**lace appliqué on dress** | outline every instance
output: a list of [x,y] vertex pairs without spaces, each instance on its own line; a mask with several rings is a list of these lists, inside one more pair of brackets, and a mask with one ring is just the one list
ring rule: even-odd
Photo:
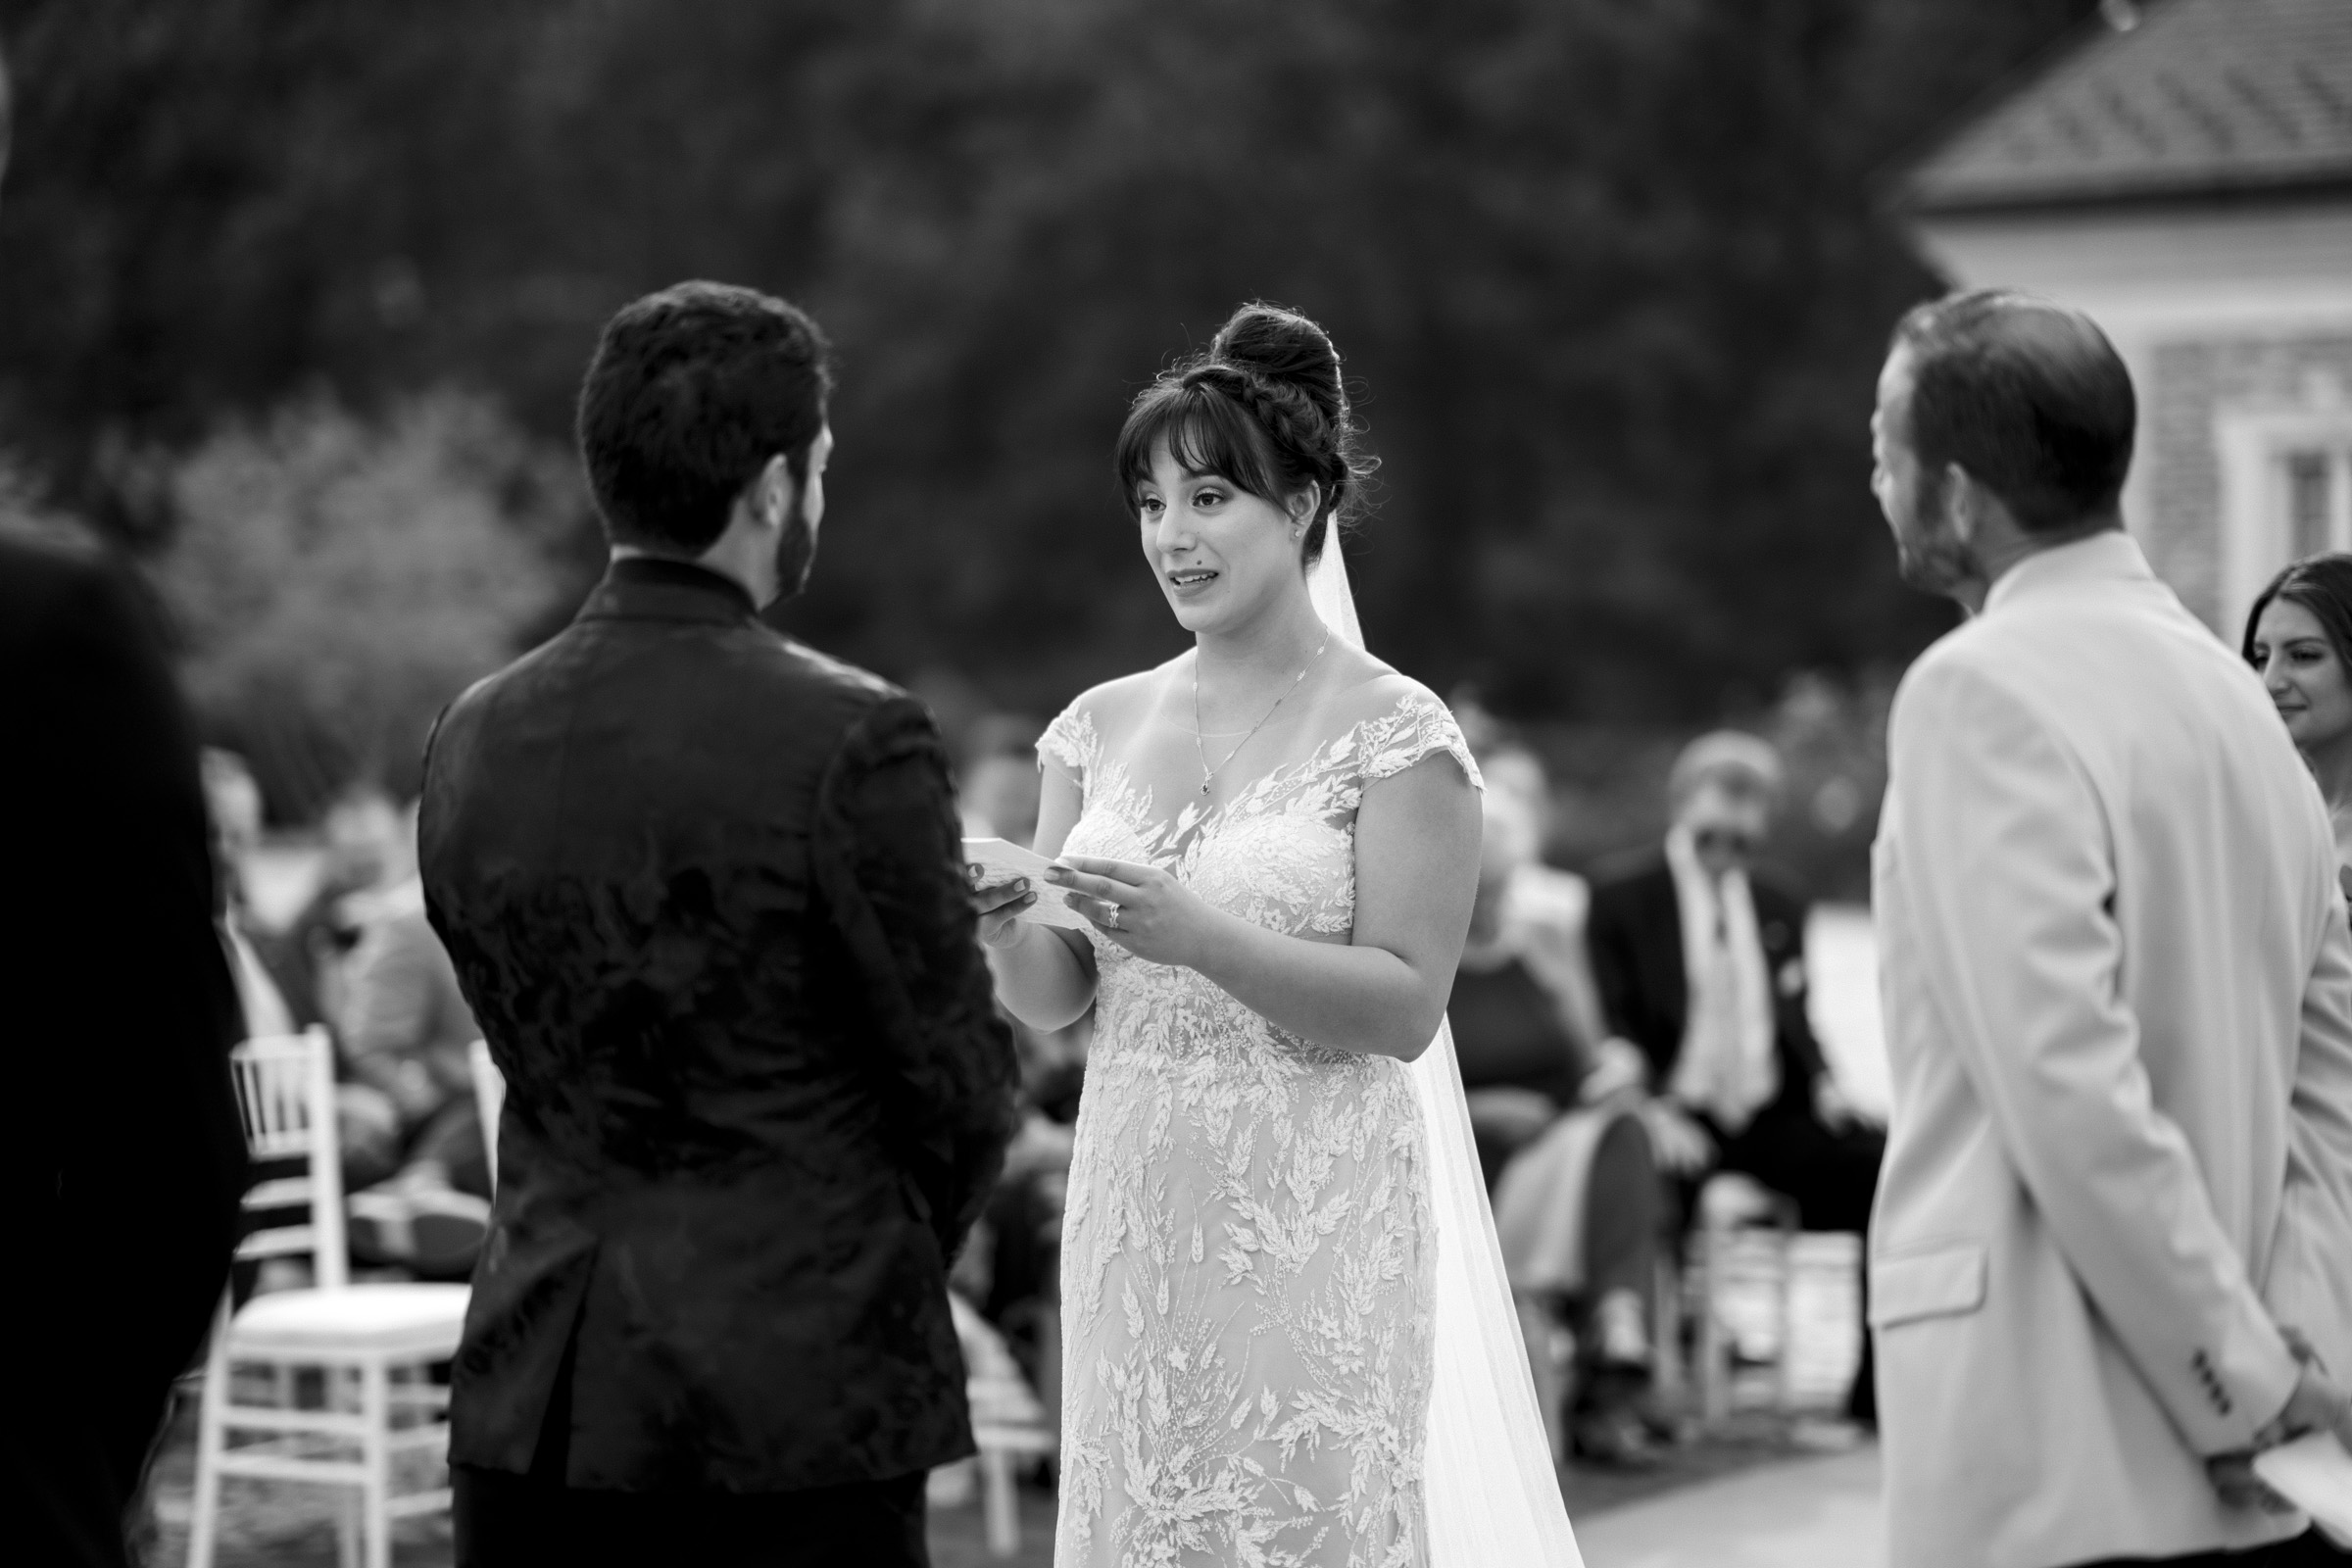
[[[1421,1455],[1431,1376],[1432,1250],[1424,1138],[1403,1062],[1312,1045],[1273,1026],[1195,971],[1144,962],[1097,933],[1098,1011],[1070,1183],[1062,1268],[1066,1346],[1059,1568],[1239,1563],[1274,1568],[1414,1568],[1426,1559]],[[1276,931],[1345,935],[1352,928],[1354,819],[1365,786],[1444,750],[1479,782],[1465,743],[1443,705],[1417,692],[1297,763],[1252,782],[1221,808],[1190,803],[1166,821],[1102,747],[1090,714],[1073,707],[1050,726],[1038,750],[1081,780],[1084,804],[1068,851],[1166,866],[1209,902]]]

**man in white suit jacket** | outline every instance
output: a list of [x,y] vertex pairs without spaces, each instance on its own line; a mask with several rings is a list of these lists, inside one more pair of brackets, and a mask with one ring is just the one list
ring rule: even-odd
[[1873,417],[1875,479],[1909,579],[1981,612],[1919,659],[1897,693],[1874,881],[1894,1098],[1888,1149],[1869,1245],[1893,1568],[2042,1568],[2124,1559],[2284,1563],[2314,1549],[2302,1516],[2262,1506],[2245,1465],[2253,1450],[2319,1426],[2352,1441],[2352,1411],[2334,1381],[2352,1373],[2352,962],[2328,813],[2256,678],[2155,579],[2118,511],[2135,416],[2129,374],[2087,317],[2023,295],[1983,292],[1922,306],[1898,327]]

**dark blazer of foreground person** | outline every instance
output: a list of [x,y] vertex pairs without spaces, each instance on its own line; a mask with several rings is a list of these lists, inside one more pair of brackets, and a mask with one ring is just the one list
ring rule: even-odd
[[9,1106],[0,1136],[0,1207],[15,1228],[12,1318],[23,1334],[0,1412],[0,1505],[11,1558],[41,1563],[125,1564],[124,1521],[174,1380],[197,1356],[226,1275],[245,1175],[245,1152],[225,1060],[238,1029],[237,1003],[216,928],[208,829],[191,730],[145,609],[126,577],[93,554],[0,538],[0,817],[12,830],[0,890],[10,912],[0,950]]
[[734,580],[687,562],[621,558],[566,632],[456,702],[431,741],[420,827],[428,907],[508,1083],[495,1208],[455,1380],[454,1461],[497,1472],[546,1472],[539,1446],[552,1400],[570,1400],[562,1483],[577,1491],[770,1494],[903,1477],[971,1452],[963,1371],[945,1293],[945,1264],[990,1191],[1011,1124],[1012,1054],[976,946],[942,748],[925,709],[887,684],[768,630]]

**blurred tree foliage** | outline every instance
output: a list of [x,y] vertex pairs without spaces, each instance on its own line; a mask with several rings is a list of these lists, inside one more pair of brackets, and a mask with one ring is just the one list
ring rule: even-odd
[[[1761,706],[1795,669],[1858,670],[1905,657],[1945,623],[1941,610],[1899,589],[1866,480],[1869,390],[1892,317],[1935,287],[1875,207],[1875,180],[1957,111],[2095,11],[2095,0],[19,0],[0,8],[22,97],[0,236],[0,420],[71,502],[133,538],[198,524],[199,511],[139,506],[119,454],[192,446],[231,416],[255,416],[326,388],[363,411],[445,381],[493,393],[543,442],[563,440],[571,392],[601,320],[625,298],[685,275],[722,276],[784,292],[817,311],[843,350],[832,508],[815,589],[785,617],[815,642],[897,674],[953,666],[1003,703],[1050,712],[1080,685],[1180,647],[1108,483],[1104,457],[1128,396],[1246,297],[1274,297],[1316,315],[1346,351],[1385,476],[1384,504],[1349,550],[1376,648],[1440,688],[1474,677],[1505,712],[1670,724]],[[592,536],[566,543],[560,594],[575,599],[596,557]]]
[[554,583],[547,549],[583,516],[570,469],[525,439],[481,399],[442,393],[394,404],[379,420],[362,419],[323,400],[292,406],[258,427],[229,426],[183,455],[154,455],[139,477],[177,521],[170,544],[155,561],[155,577],[186,637],[188,684],[221,736],[249,756],[282,814],[308,818],[351,776],[371,776],[409,793],[433,715],[459,689],[505,662],[517,628],[545,609]]

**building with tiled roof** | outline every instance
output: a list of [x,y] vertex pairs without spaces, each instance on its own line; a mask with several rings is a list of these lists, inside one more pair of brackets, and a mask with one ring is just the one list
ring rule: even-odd
[[2132,526],[2189,606],[2231,638],[2251,597],[2284,562],[2320,549],[2352,549],[2352,0],[2162,0],[2137,8],[2119,3],[1961,125],[1904,174],[1894,198],[1925,255],[1954,285],[2014,284],[2084,307],[2102,323],[2130,363],[2141,404],[2140,443],[2125,506]]

